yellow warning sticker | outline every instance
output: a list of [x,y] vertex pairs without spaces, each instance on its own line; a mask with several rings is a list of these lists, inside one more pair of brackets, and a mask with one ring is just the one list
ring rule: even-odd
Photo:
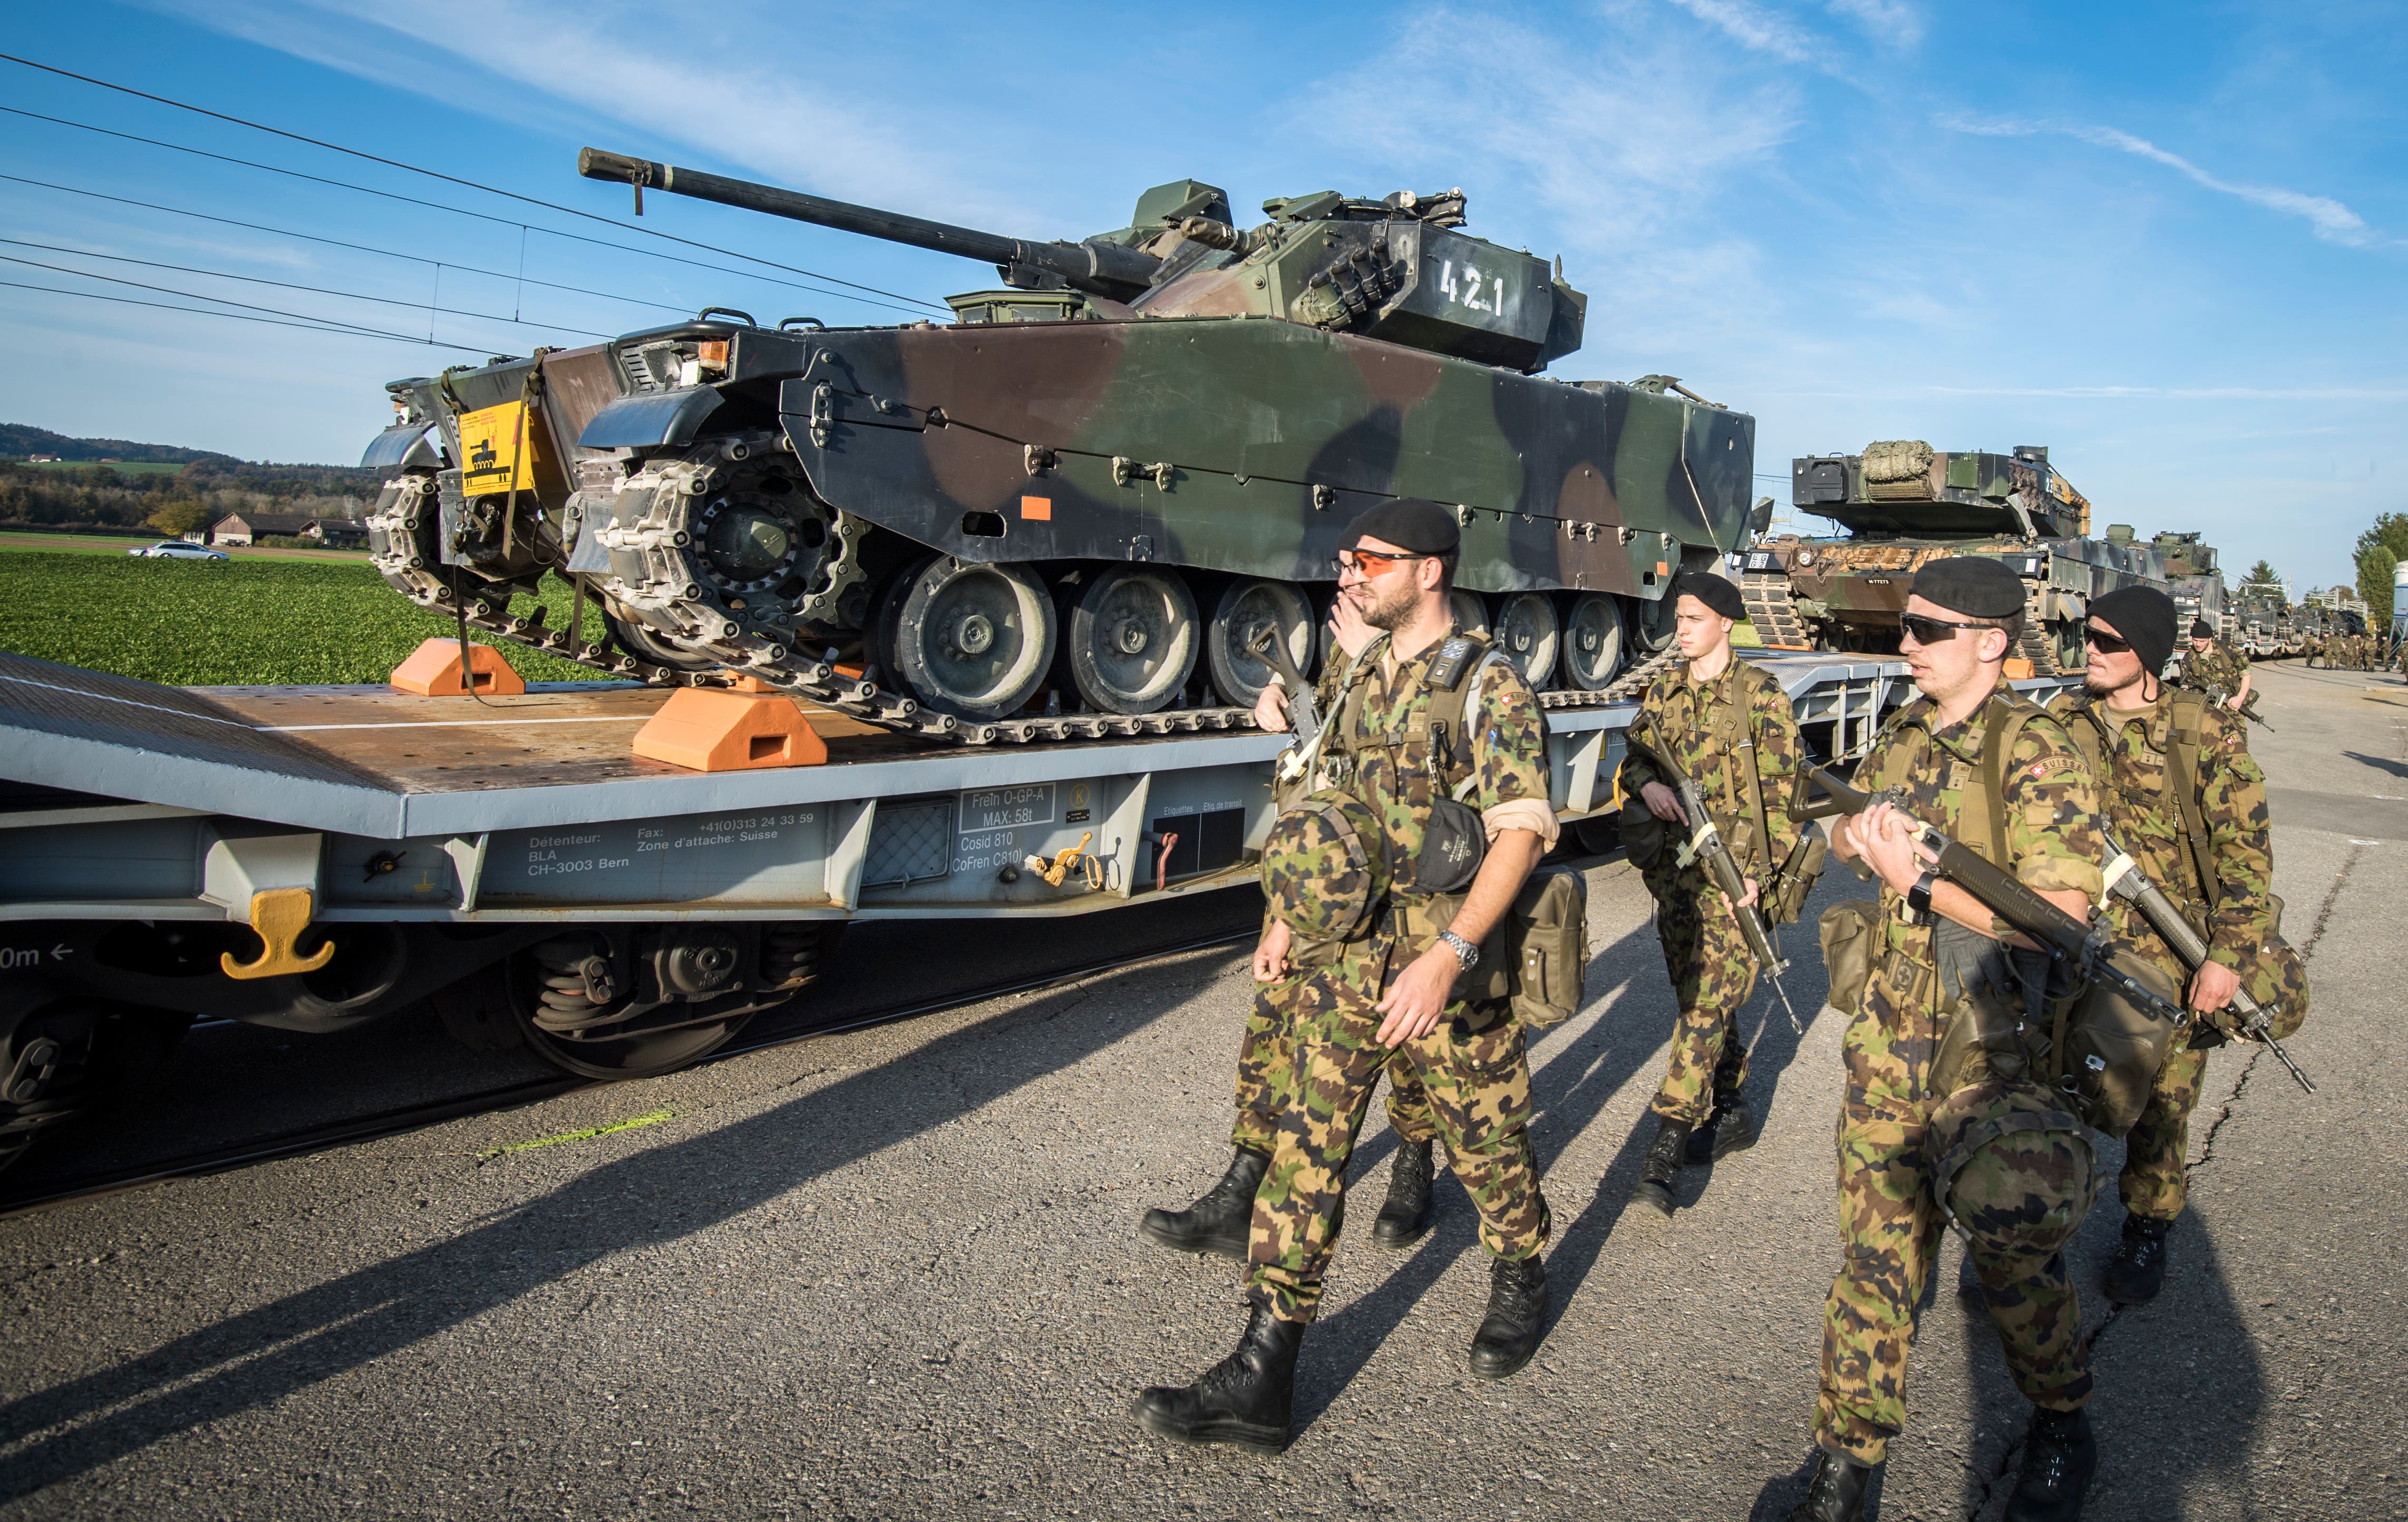
[[514,401],[460,415],[459,426],[463,454],[463,490],[467,496],[534,490],[537,483],[536,468],[541,457],[540,429],[531,425],[523,401]]

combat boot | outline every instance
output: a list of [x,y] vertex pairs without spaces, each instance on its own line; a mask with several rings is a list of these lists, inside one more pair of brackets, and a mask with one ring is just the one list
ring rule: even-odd
[[1492,1288],[1485,1314],[1472,1341],[1469,1357],[1470,1373],[1481,1379],[1500,1379],[1518,1371],[1530,1360],[1541,1340],[1549,1302],[1544,1268],[1537,1253],[1520,1260],[1496,1259],[1492,1265]]
[[2004,1515],[2005,1522],[2071,1522],[2078,1517],[2097,1462],[2097,1446],[2085,1409],[2066,1413],[2035,1408],[2024,1444],[2024,1456],[2015,1488]]
[[1270,1162],[1268,1154],[1239,1147],[1224,1177],[1185,1211],[1148,1210],[1139,1228],[1141,1238],[1175,1251],[1217,1255],[1241,1261],[1246,1259],[1254,1198]]
[[2168,1267],[2167,1236],[2173,1222],[2127,1214],[2119,1247],[2105,1268],[2103,1278],[2105,1290],[2110,1300],[2119,1304],[2144,1304],[2160,1292]]
[[1863,1517],[1866,1499],[1878,1465],[1867,1465],[1850,1456],[1817,1447],[1817,1462],[1803,1500],[1789,1514],[1787,1522],[1858,1522]]
[[1690,1123],[1669,1117],[1663,1118],[1642,1165],[1641,1178],[1633,1195],[1634,1201],[1644,1204],[1668,1218],[1673,1214],[1676,1205],[1674,1185],[1684,1158],[1692,1128]]
[[1695,1164],[1717,1162],[1734,1153],[1752,1147],[1759,1137],[1759,1123],[1742,1091],[1719,1092],[1708,1119],[1691,1133],[1686,1145],[1685,1161]]
[[1158,1435],[1192,1444],[1227,1443],[1275,1456],[1289,1445],[1294,1371],[1305,1323],[1279,1320],[1265,1305],[1255,1304],[1238,1349],[1188,1387],[1146,1387],[1136,1401],[1136,1414],[1142,1426]]
[[1429,1229],[1432,1217],[1433,1153],[1431,1142],[1401,1142],[1392,1166],[1388,1193],[1372,1228],[1373,1241],[1386,1247],[1402,1248],[1419,1241]]

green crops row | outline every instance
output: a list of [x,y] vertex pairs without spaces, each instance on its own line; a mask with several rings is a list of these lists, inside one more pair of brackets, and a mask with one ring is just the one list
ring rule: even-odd
[[[457,634],[455,625],[406,601],[366,566],[300,561],[207,563],[13,550],[0,555],[0,650],[172,685],[380,683],[427,637]],[[591,680],[597,674],[541,653],[508,645],[507,658],[528,681]],[[555,624],[566,628],[570,602],[566,586],[547,582],[544,596]],[[589,607],[587,638],[597,635]]]

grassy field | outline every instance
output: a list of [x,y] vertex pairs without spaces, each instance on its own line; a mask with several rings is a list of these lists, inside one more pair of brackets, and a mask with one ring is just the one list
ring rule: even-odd
[[[29,532],[0,532],[0,551],[35,550],[72,553],[103,553],[127,556],[130,550],[157,541],[169,536],[154,534],[142,538]],[[366,565],[368,561],[367,551],[302,550],[275,547],[224,546],[225,552],[238,559],[246,557],[325,560]]]
[[[427,637],[455,634],[457,625],[405,600],[365,565],[325,560],[238,559],[225,563],[133,559],[119,550],[111,555],[27,550],[0,555],[0,650],[165,683],[183,685],[380,682]],[[529,681],[593,679],[596,674],[559,659],[513,646],[506,647],[511,665]],[[551,617],[564,628],[569,610],[566,587],[547,582]]]

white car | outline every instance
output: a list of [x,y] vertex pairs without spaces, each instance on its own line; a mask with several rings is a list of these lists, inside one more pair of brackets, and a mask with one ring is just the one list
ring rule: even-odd
[[211,561],[226,561],[231,558],[225,553],[204,545],[179,539],[162,541],[131,549],[127,553],[129,556]]

